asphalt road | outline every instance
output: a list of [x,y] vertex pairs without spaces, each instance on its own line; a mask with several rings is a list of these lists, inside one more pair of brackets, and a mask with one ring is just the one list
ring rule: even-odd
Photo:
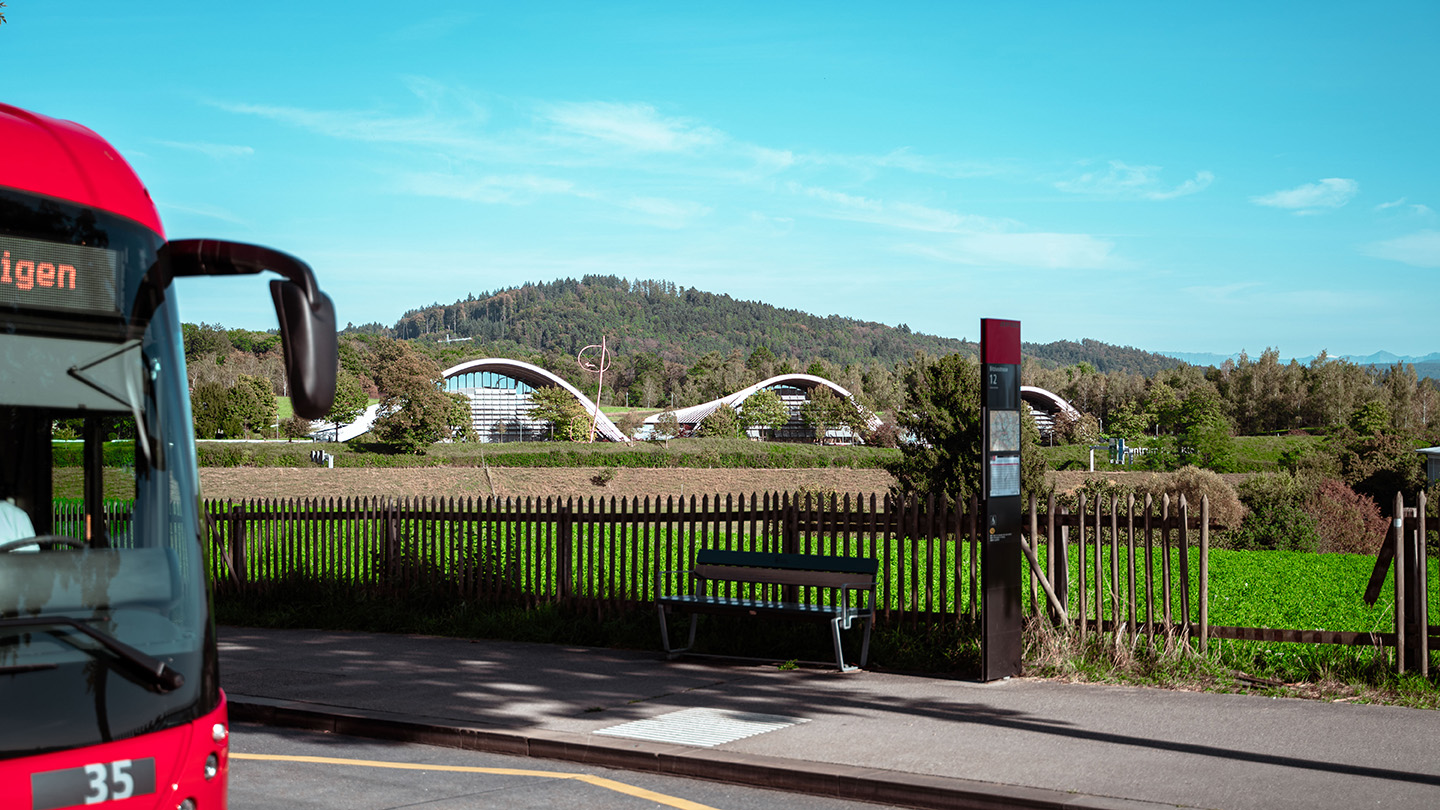
[[423,808],[430,810],[501,807],[511,810],[638,810],[642,808],[675,808],[681,810],[874,810],[879,806],[693,780],[585,767],[570,763],[511,757],[420,745],[368,740],[318,733],[237,724],[232,728],[229,797],[231,810],[268,810],[279,807],[324,810],[388,810],[392,808]]

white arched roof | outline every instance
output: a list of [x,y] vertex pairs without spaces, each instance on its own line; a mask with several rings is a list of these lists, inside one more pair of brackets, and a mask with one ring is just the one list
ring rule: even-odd
[[[562,378],[538,366],[521,361],[503,358],[487,358],[463,362],[442,372],[445,379],[469,373],[493,372],[527,384],[533,388],[550,387],[562,388],[574,396],[590,414],[595,414],[598,410],[594,402]],[[596,431],[610,441],[629,442],[629,438],[602,412],[598,412]]]
[[[787,384],[797,388],[810,389],[825,387],[852,403],[865,414],[871,429],[878,428],[882,420],[857,403],[852,394],[843,387],[825,378],[808,374],[795,373],[775,376],[759,382],[719,399],[675,411],[678,422],[683,425],[695,425],[724,404],[738,410],[743,401],[758,391],[782,384]],[[646,423],[654,424],[661,414],[656,414],[646,419]]]
[[1034,386],[1021,386],[1021,398],[1033,405],[1040,404],[1047,413],[1057,414],[1063,412],[1073,418],[1077,418],[1081,415],[1071,404],[1062,397],[1048,390]]

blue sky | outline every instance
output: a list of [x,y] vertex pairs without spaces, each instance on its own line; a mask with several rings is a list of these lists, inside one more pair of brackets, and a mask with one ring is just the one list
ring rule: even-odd
[[[419,2],[112,3],[10,0],[0,35],[7,102],[85,124],[111,140],[147,182],[171,238],[207,236],[268,244],[307,259],[335,299],[340,321],[393,323],[405,310],[512,285],[596,273],[656,279],[826,315],[837,314],[975,340],[980,317],[1020,318],[1025,340],[1096,339],[1154,350],[1358,354],[1440,352],[1440,92],[1434,53],[1440,37],[1440,3],[1167,4],[819,3],[636,4]],[[261,281],[184,281],[182,318],[230,326],[274,327]]]

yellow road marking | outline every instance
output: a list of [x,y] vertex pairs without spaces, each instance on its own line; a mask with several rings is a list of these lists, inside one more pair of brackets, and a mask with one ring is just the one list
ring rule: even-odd
[[357,766],[403,770],[417,770],[513,776],[525,776],[578,781],[682,810],[712,810],[716,809],[686,799],[670,796],[613,780],[586,774],[503,768],[493,768],[469,766],[455,766],[308,756],[249,754],[231,751],[229,759]]

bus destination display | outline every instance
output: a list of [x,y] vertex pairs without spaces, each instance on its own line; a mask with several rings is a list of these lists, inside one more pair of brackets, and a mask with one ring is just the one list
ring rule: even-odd
[[0,236],[0,306],[24,310],[57,310],[110,315],[119,313],[115,288],[117,264],[115,252],[105,249],[26,239],[12,236]]

